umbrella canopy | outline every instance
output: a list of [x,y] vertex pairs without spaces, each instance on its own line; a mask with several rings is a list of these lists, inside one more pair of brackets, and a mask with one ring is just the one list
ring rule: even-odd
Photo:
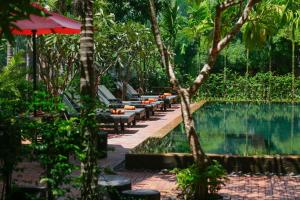
[[[19,35],[32,35],[33,51],[32,65],[33,73],[33,90],[36,91],[37,89],[36,56],[36,36],[46,34],[79,34],[81,29],[81,24],[77,21],[55,13],[49,11],[39,5],[35,3],[32,3],[32,6],[44,12],[47,16],[39,16],[31,14],[28,19],[15,21],[14,24],[16,27],[11,29],[12,34]],[[36,117],[36,107],[34,110],[34,114]]]
[[18,28],[15,28],[11,30],[12,33],[18,35],[32,35],[35,30],[35,34],[39,35],[46,34],[79,34],[80,32],[81,24],[77,21],[58,14],[56,13],[50,12],[36,3],[33,3],[32,6],[43,11],[46,15],[47,16],[44,16],[30,15],[30,18],[25,20],[19,20],[14,23]]

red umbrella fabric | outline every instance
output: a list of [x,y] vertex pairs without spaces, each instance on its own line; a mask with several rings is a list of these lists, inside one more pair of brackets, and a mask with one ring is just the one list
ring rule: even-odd
[[81,24],[77,21],[58,14],[56,13],[50,12],[36,3],[31,4],[45,13],[46,13],[46,16],[42,16],[30,15],[30,19],[17,21],[14,23],[19,29],[15,28],[11,30],[12,33],[18,35],[32,35],[35,30],[37,35],[48,34],[79,34],[80,32]]
[[[78,21],[71,19],[55,13],[49,11],[39,5],[35,3],[32,3],[32,6],[43,11],[47,15],[45,16],[30,15],[30,19],[24,20],[19,20],[14,23],[17,28],[11,28],[11,32],[16,35],[32,35],[33,49],[33,56],[32,60],[33,66],[32,65],[33,73],[33,90],[36,91],[37,89],[36,56],[36,35],[51,34],[80,34],[81,25]],[[36,116],[36,108],[34,108],[34,116]]]

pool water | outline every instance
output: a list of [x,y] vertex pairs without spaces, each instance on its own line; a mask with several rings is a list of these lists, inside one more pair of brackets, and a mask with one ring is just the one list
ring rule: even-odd
[[[279,103],[261,104],[251,103],[219,103],[211,102],[207,103],[194,113],[195,126],[200,139],[201,144],[206,153],[242,155],[272,155],[276,154],[285,155],[295,155],[300,154],[300,104]],[[147,142],[145,147],[142,148],[144,152],[157,153],[175,152],[186,153],[190,151],[184,131],[183,124],[181,124],[162,139]]]

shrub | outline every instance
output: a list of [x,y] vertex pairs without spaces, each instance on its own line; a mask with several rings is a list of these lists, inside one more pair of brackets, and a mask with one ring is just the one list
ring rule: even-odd
[[65,195],[68,190],[68,188],[61,186],[70,184],[75,179],[71,175],[73,171],[78,168],[73,164],[69,158],[69,155],[74,155],[78,153],[80,149],[80,138],[78,126],[78,119],[76,118],[67,119],[61,114],[63,110],[63,106],[60,102],[60,99],[52,96],[44,92],[37,92],[31,106],[31,109],[35,108],[44,111],[45,114],[33,119],[29,116],[24,116],[20,121],[23,126],[23,135],[32,141],[31,147],[37,159],[45,169],[46,172],[39,182],[43,183],[47,183],[49,199],[54,199]]
[[295,96],[293,99],[292,90],[292,78],[291,74],[288,74],[280,76],[275,76],[270,73],[258,73],[253,76],[242,76],[227,70],[227,74],[225,78],[223,73],[212,74],[209,78],[200,88],[198,94],[198,98],[203,99],[237,100],[258,101],[300,101],[300,92],[299,88],[300,84],[300,79],[298,78],[295,79]]
[[227,180],[226,174],[227,176],[227,174],[225,170],[222,165],[221,165],[215,160],[213,160],[211,164],[204,169],[206,170],[200,170],[198,166],[194,164],[189,167],[185,169],[175,169],[174,171],[176,174],[177,183],[178,187],[182,190],[182,194],[185,200],[186,199],[198,199],[196,191],[197,191],[197,187],[200,185],[207,184],[208,192],[210,194],[208,195],[212,197],[216,195],[219,189],[221,189],[221,185],[225,185],[225,181]]
[[25,111],[28,105],[26,95],[30,87],[25,79],[26,69],[21,65],[24,65],[24,60],[21,53],[17,54],[11,59],[9,64],[3,68],[0,74],[0,177],[3,181],[3,186],[0,192],[3,196],[8,196],[11,190],[12,178],[12,172],[20,157],[21,152],[21,137],[19,124],[17,122],[17,118],[16,116],[20,113]]

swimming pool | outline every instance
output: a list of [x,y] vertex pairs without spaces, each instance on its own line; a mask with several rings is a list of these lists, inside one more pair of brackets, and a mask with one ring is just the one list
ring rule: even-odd
[[[284,103],[226,103],[208,102],[193,114],[195,121],[196,129],[203,147],[206,153],[225,154],[240,155],[244,156],[253,155],[300,155],[300,104]],[[138,148],[138,153],[186,153],[190,152],[186,137],[184,133],[183,124],[181,124],[163,138],[159,140],[150,140],[145,143],[142,148]]]

